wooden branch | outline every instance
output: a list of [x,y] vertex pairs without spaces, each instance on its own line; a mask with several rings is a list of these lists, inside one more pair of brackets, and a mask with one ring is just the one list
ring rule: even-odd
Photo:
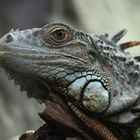
[[31,135],[28,138],[24,139],[18,139],[21,140],[67,140],[69,137],[69,140],[94,140],[86,131],[83,125],[82,124],[74,115],[64,103],[60,97],[53,94],[51,95],[52,101],[46,101],[45,106],[45,110],[41,113],[39,113],[39,116],[47,123],[41,127],[37,130]]

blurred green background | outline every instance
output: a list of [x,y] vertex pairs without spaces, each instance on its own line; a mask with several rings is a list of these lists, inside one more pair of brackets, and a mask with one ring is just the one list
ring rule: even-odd
[[[16,28],[23,29],[37,27],[41,27],[50,22],[50,21],[65,22],[69,24],[78,29],[95,34],[103,34],[106,32],[110,33],[111,36],[123,28],[127,28],[129,32],[121,41],[122,42],[136,40],[140,40],[140,0],[119,0],[115,1],[111,0],[0,0],[0,36],[1,36],[8,32],[11,28],[16,29]],[[33,129],[37,129],[44,122],[38,117],[37,113],[42,111],[43,107],[37,103],[34,99],[29,100],[26,96],[26,94],[20,93],[19,86],[15,86],[14,81],[9,81],[7,76],[2,68],[0,68],[0,140],[6,140],[12,136],[20,134],[27,130]],[[140,47],[136,47],[138,48],[129,49],[130,53],[134,56],[140,55]]]

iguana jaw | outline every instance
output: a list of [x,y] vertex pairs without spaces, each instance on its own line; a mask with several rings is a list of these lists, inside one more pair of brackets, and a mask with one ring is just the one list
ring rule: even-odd
[[[30,58],[38,59],[36,58],[42,55],[40,54],[36,55],[35,53],[28,53],[28,55],[25,51],[23,52],[22,52],[17,49],[12,49],[11,50],[10,45],[5,45],[0,42],[0,67],[2,66],[5,70],[7,74],[9,80],[14,80],[15,85],[19,85],[20,86],[20,90],[23,91],[27,92],[27,95],[30,99],[31,97],[35,98],[39,101],[44,102],[45,99],[48,98],[49,90],[47,84],[39,77],[34,74],[29,73],[27,72],[32,71],[29,69],[31,65],[29,59]],[[29,71],[26,72],[23,67],[25,64],[21,64],[21,61],[25,61],[26,64],[30,66],[28,68]],[[18,67],[19,63],[21,65]]]

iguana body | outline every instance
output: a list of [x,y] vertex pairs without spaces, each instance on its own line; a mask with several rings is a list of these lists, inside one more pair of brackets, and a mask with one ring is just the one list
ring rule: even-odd
[[128,43],[118,45],[116,44],[121,37],[125,34],[125,30],[123,30],[110,39],[107,34],[98,36],[96,35],[91,35],[74,29],[67,25],[60,23],[52,23],[43,27],[20,31],[12,31],[0,39],[0,62],[10,76],[12,78],[21,86],[21,90],[27,91],[28,96],[34,97],[44,102],[47,100],[52,100],[48,97],[50,93],[54,93],[61,97],[64,103],[78,120],[90,131],[94,133],[93,140],[95,135],[98,139],[111,140],[132,139],[130,132],[137,124],[140,116],[139,111],[140,107],[139,103],[140,89],[140,63],[122,49],[131,46],[138,45],[140,42]]

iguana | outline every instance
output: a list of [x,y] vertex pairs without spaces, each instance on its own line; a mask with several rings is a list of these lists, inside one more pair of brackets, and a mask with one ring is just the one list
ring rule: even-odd
[[[55,120],[59,124],[67,125],[66,129],[71,128],[69,131],[75,130],[81,139],[101,140],[99,139],[108,140],[125,140],[134,139],[134,138],[131,132],[139,124],[140,110],[140,62],[133,57],[124,51],[124,49],[134,46],[140,45],[140,42],[129,42],[121,44],[116,43],[125,35],[126,31],[125,29],[119,32],[111,38],[107,34],[101,35],[93,35],[75,29],[63,23],[50,23],[41,28],[35,28],[21,31],[17,30],[12,30],[0,39],[0,63],[11,79],[14,79],[16,83],[20,85],[21,91],[25,90],[28,96],[36,98],[40,101],[46,103],[46,110],[41,114],[42,118],[48,118],[47,115],[50,115],[51,120]],[[67,131],[66,133],[63,128],[61,133],[67,136]],[[57,125],[57,130],[59,129],[59,125]],[[56,107],[56,103],[60,105]]]

